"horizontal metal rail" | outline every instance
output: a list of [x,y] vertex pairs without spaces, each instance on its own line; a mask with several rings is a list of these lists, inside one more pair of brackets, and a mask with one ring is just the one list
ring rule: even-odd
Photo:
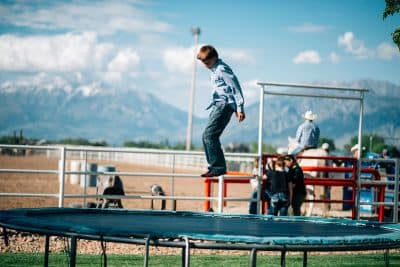
[[360,97],[355,97],[347,96],[349,97],[343,96],[335,96],[329,95],[313,94],[309,94],[291,93],[287,93],[268,91],[263,92],[266,94],[273,95],[287,96],[306,97],[314,97],[321,98],[338,99],[357,100],[362,100],[362,98]]
[[[171,173],[149,172],[85,172],[71,171],[67,171],[69,172],[65,172],[65,174],[77,174],[98,175],[112,175],[129,176],[133,176],[154,177],[170,177],[172,176],[182,178],[199,178],[204,179],[204,177],[202,177],[198,174],[186,173]],[[224,175],[225,178],[242,179],[246,179],[253,178],[252,176],[232,175]]]
[[1,194],[0,192],[0,197],[54,197],[58,198],[59,196],[59,194],[57,193],[22,193],[24,192],[19,193],[15,193],[9,192],[11,193],[6,192],[2,192]]
[[[23,145],[10,145],[0,144],[0,148],[30,149],[53,150],[59,150],[64,147],[66,151],[91,152],[107,152],[124,153],[155,154],[178,155],[193,155],[204,156],[204,152],[200,151],[169,150],[152,149],[132,148],[123,148],[103,147],[81,146],[58,145],[48,146]],[[228,152],[223,154],[228,157],[232,156],[237,157],[255,157],[258,155],[255,153],[236,153]]]
[[368,92],[369,90],[368,89],[360,88],[351,88],[347,87],[329,86],[320,85],[304,84],[298,84],[288,83],[268,82],[257,82],[258,85],[263,86],[269,86],[288,87],[298,88],[309,89],[325,89],[330,90],[349,91],[364,92]]
[[[200,196],[202,197],[190,196],[162,196],[140,195],[108,195],[96,194],[98,195],[92,194],[64,194],[64,198],[85,198],[108,199],[142,199],[165,200],[186,200],[203,201],[207,200],[218,201],[220,197],[206,197]],[[0,197],[48,197],[57,198],[60,196],[56,193],[0,193]],[[231,201],[244,202],[253,201],[253,199],[251,198],[227,197],[224,197],[224,201]]]
[[391,202],[362,202],[361,200],[360,204],[363,205],[381,206],[393,206],[395,205]]
[[60,172],[57,170],[44,170],[26,169],[0,169],[0,173],[24,173],[41,174],[57,174]]
[[[195,155],[204,156],[204,152],[200,151],[194,151],[172,150],[146,149],[136,148],[124,148],[102,147],[80,146],[65,146],[61,145],[55,146],[45,146],[23,145],[8,145],[0,144],[0,148],[30,149],[55,150],[60,150],[63,146],[67,151],[90,152],[104,152],[127,153],[157,154],[178,155]],[[258,155],[254,153],[238,153],[226,152],[224,156],[245,157],[255,157]]]
[[60,146],[43,146],[31,145],[14,145],[0,144],[0,148],[4,148],[19,149],[31,149],[48,150],[60,150]]
[[[170,173],[148,172],[93,172],[87,171],[89,172],[79,171],[66,171],[65,174],[93,175],[111,175],[130,176],[153,177],[171,177],[171,176],[183,178],[200,178],[205,179],[198,174],[184,173]],[[57,170],[45,170],[23,169],[0,169],[0,173],[21,173],[44,174],[57,174],[60,172]],[[246,179],[253,178],[252,176],[234,175],[225,175],[224,177],[228,178],[241,179]]]

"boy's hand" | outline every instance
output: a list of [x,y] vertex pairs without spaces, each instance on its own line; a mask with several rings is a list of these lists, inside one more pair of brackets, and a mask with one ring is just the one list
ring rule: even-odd
[[236,117],[237,117],[239,122],[242,122],[245,118],[245,113],[243,112],[236,112],[235,115],[236,113]]

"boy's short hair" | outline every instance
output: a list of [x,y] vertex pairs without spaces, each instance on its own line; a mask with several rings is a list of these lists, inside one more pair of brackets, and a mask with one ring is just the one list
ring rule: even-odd
[[288,160],[294,162],[296,162],[296,158],[292,155],[285,155],[284,158],[284,160]]
[[197,59],[202,60],[206,60],[212,58],[218,58],[218,53],[216,49],[213,46],[209,45],[205,45],[201,47],[197,55]]
[[275,166],[282,167],[284,167],[284,157],[280,156],[278,156],[275,161],[274,164],[275,162]]

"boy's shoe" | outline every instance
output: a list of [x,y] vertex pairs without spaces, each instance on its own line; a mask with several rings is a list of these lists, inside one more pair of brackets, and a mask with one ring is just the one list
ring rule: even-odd
[[216,173],[209,171],[203,174],[201,174],[201,177],[215,177],[226,174],[226,172],[218,173]]

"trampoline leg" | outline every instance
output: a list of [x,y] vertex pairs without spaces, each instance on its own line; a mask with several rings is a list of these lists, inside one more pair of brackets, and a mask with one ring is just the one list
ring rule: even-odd
[[176,205],[177,201],[175,199],[173,200],[172,201],[172,210],[175,211],[176,211]]
[[303,267],[307,267],[307,262],[308,258],[307,260],[308,254],[307,256],[307,251],[304,251],[303,254]]
[[190,265],[190,243],[188,238],[186,237],[184,237],[185,243],[185,247],[183,251],[182,252],[183,256],[182,254],[182,261],[184,258],[184,262],[181,262],[185,264],[182,266],[189,267]]
[[181,266],[184,267],[185,265],[186,252],[186,248],[184,247],[182,247],[182,251],[181,262]]
[[71,241],[70,250],[69,255],[70,253],[70,267],[75,267],[76,265],[76,257],[77,243],[77,239],[74,235],[72,238],[71,236]]
[[107,260],[106,247],[103,239],[101,237],[101,242],[102,252],[104,267],[107,267]]
[[47,234],[45,237],[45,246],[44,261],[44,267],[48,267],[49,251],[49,238],[50,238]]
[[386,249],[384,255],[385,266],[388,267],[389,265],[389,251],[390,250]]
[[9,242],[7,230],[4,226],[3,229],[4,242],[7,247],[9,246]]
[[249,266],[252,267],[256,267],[257,261],[257,251],[254,247],[251,251],[250,255],[250,259]]
[[144,254],[145,252],[144,257],[144,267],[147,267],[148,266],[149,256],[149,245],[150,239],[149,237],[145,239],[145,249]]
[[286,251],[282,251],[281,254],[281,267],[285,267],[286,265],[285,261]]

